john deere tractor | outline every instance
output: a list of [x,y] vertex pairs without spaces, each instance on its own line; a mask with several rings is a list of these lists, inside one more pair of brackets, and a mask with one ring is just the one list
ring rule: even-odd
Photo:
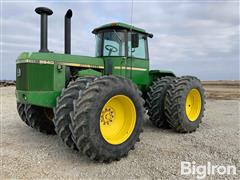
[[52,10],[44,7],[35,8],[36,13],[41,14],[41,27],[40,48],[39,52],[23,52],[16,60],[16,87],[17,109],[22,120],[29,126],[41,132],[49,134],[57,134],[69,148],[78,150],[93,160],[104,162],[110,162],[114,160],[118,160],[127,155],[130,150],[134,149],[135,143],[139,141],[140,134],[143,130],[142,124],[149,119],[157,127],[169,126],[177,132],[188,133],[195,131],[199,127],[204,111],[204,90],[199,79],[192,76],[176,77],[172,71],[149,70],[149,60],[148,39],[154,36],[140,28],[122,23],[111,23],[95,28],[92,32],[96,37],[96,57],[92,57],[77,55],[71,55],[71,24],[72,10],[68,10],[65,16],[65,54],[55,53],[48,50],[47,41],[47,17],[53,14]]

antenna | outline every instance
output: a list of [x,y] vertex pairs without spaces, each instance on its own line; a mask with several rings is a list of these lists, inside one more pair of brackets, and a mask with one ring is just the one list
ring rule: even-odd
[[133,22],[133,0],[131,2],[131,30],[132,32]]
[[[133,0],[131,2],[131,26],[130,30],[131,34],[130,32],[132,38],[132,34],[133,22]],[[132,79],[132,45],[130,50],[131,52],[131,62],[130,60],[131,64],[131,68],[130,75],[130,79]],[[131,40],[132,42],[132,39]]]

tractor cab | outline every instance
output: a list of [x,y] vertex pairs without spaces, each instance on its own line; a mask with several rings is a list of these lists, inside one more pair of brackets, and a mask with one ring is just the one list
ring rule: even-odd
[[148,33],[143,29],[139,28],[123,23],[109,23],[94,29],[92,33],[96,35],[96,57],[100,57],[103,58],[106,66],[106,74],[118,74],[126,77],[133,80],[133,76],[139,83],[144,83],[149,80],[141,78],[148,76],[143,73],[147,73],[149,69],[149,58],[147,38],[149,37],[152,38],[153,36],[152,34]]
[[96,35],[96,56],[99,57],[133,57],[141,59],[149,59],[147,43],[147,37],[151,37],[152,39],[153,35],[149,33],[148,33],[144,30],[127,24],[121,23],[111,23],[99,27],[94,29],[92,32]]

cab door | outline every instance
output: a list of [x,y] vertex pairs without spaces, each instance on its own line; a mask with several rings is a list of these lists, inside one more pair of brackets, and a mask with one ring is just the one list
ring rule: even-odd
[[[133,32],[129,32],[128,35],[128,54],[127,61],[126,76],[134,82],[139,85],[145,85],[148,83],[149,79],[149,73],[148,75],[149,69],[149,59],[148,52],[147,39],[147,35],[139,33]],[[136,41],[137,38],[138,42],[137,44],[132,43],[132,41]],[[134,35],[131,34],[135,33],[134,34]],[[134,38],[135,40],[132,39]]]
[[126,46],[127,32],[126,30],[116,30],[112,29],[110,30],[106,30],[103,32],[102,43],[102,56],[104,60],[105,66],[105,74],[112,74],[127,77],[126,71],[127,65],[127,56],[126,58],[127,53],[126,50],[127,50]]

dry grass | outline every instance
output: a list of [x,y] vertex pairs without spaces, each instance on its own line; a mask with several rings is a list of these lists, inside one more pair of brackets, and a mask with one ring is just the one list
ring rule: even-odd
[[204,87],[206,91],[206,97],[209,99],[240,99],[240,81],[202,81]]

